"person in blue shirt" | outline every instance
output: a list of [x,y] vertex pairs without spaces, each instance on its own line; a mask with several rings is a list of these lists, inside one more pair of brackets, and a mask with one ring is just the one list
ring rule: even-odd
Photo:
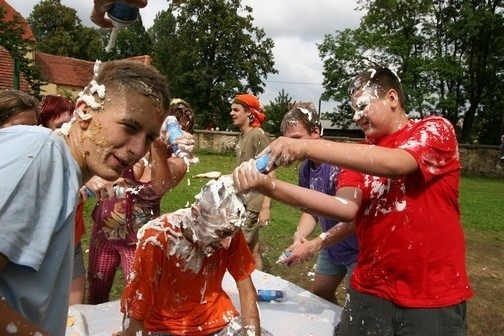
[[28,126],[13,126],[0,129],[0,150],[2,157],[0,164],[0,268],[0,331],[19,335],[65,335],[74,249],[73,236],[74,220],[79,190],[83,184],[96,175],[107,180],[114,180],[120,177],[125,170],[143,157],[154,140],[159,136],[162,123],[167,113],[170,101],[164,77],[152,67],[138,62],[121,60],[102,63],[97,61],[94,68],[94,77],[78,98],[72,120],[62,126],[58,133],[44,127]]

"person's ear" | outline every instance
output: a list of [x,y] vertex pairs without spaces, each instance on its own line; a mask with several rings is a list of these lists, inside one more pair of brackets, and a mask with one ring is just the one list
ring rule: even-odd
[[80,100],[78,100],[76,104],[74,114],[81,129],[87,129],[89,126],[91,122],[92,118],[92,114],[90,113],[91,109],[84,101]]
[[200,211],[198,207],[193,204],[191,207],[191,213],[194,220],[197,221],[199,217],[200,213]]
[[320,128],[318,127],[314,127],[311,132],[311,134],[310,134],[312,139],[316,139],[320,138],[321,134],[320,133]]
[[400,105],[399,100],[398,94],[397,93],[394,89],[390,89],[387,93],[387,98],[391,107],[394,108],[395,108]]

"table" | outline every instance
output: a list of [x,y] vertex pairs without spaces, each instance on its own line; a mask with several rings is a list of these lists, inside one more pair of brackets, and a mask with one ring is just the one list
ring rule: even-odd
[[[341,313],[340,307],[318,297],[298,286],[285,280],[267,273],[256,270],[251,274],[256,289],[282,290],[285,294],[285,302],[259,302],[261,322],[261,326],[276,336],[333,336],[333,329],[339,320]],[[121,329],[122,315],[119,308],[119,301],[113,301],[97,305],[72,305],[69,310],[69,315],[75,319],[73,326],[67,328],[66,336],[109,336]],[[236,284],[227,272],[223,280],[223,287],[231,298],[238,311],[240,306]]]

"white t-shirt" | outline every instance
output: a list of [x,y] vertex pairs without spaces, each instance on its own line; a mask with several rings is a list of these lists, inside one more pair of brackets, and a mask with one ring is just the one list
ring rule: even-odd
[[5,297],[9,305],[35,324],[55,335],[64,335],[65,331],[74,251],[73,245],[74,215],[82,179],[80,170],[63,139],[50,130],[42,127],[32,126],[14,126],[0,129],[0,250],[10,261],[4,270],[0,272],[0,295]]

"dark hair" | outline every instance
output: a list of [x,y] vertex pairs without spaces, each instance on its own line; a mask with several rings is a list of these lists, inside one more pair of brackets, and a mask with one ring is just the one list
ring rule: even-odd
[[26,111],[32,110],[37,114],[37,106],[39,102],[36,98],[20,90],[15,90],[10,89],[6,90],[0,90],[0,123],[2,123],[12,116],[18,113]]
[[52,95],[48,95],[43,97],[38,107],[38,111],[39,113],[38,117],[39,123],[45,127],[48,127],[50,121],[56,119],[64,113],[69,111],[71,115],[75,108],[75,104],[70,100],[66,98],[59,96]]
[[108,100],[104,97],[99,97],[99,92],[95,91],[96,85],[103,85],[106,89],[106,93],[126,93],[135,92],[146,97],[151,100],[154,106],[159,106],[159,111],[160,116],[164,117],[168,114],[168,110],[170,103],[170,98],[165,77],[158,72],[153,66],[130,60],[116,60],[95,65],[95,75],[89,85],[83,91],[81,95],[89,95],[93,96],[96,102],[102,104]]
[[177,98],[171,100],[169,111],[168,115],[174,115],[177,119],[180,125],[183,130],[189,133],[194,133],[194,126],[195,122],[194,113],[189,103],[184,100]]
[[301,123],[308,133],[311,134],[317,129],[321,132],[321,127],[317,111],[312,108],[299,104],[285,114],[281,123],[280,127],[280,131],[283,133],[288,129],[298,123]]
[[382,98],[391,88],[397,92],[400,105],[404,110],[405,106],[405,98],[403,89],[399,77],[394,72],[387,68],[377,66],[360,73],[349,82],[348,93],[351,96],[357,91],[366,87],[372,87],[377,89],[379,98]]

